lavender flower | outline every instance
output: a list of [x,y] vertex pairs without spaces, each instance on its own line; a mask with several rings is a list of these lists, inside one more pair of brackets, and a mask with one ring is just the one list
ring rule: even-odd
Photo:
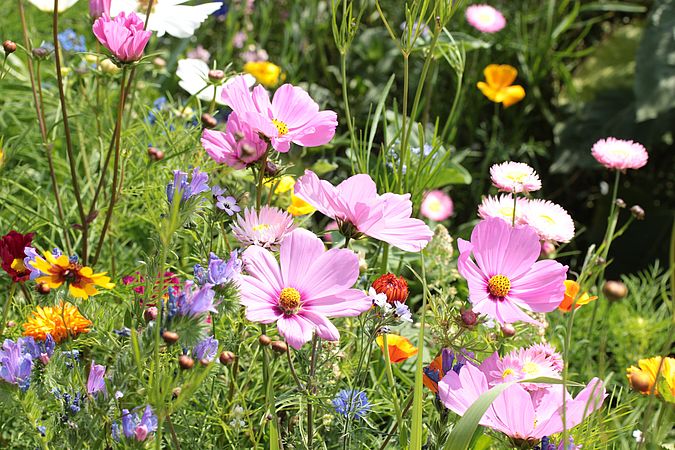
[[82,35],[78,35],[73,29],[67,29],[62,32],[58,34],[58,40],[61,45],[62,49],[65,51],[82,52],[86,52],[85,37]]
[[219,258],[213,253],[210,254],[210,259],[208,267],[208,282],[216,286],[224,284],[229,281],[236,279],[240,275],[242,268],[242,261],[238,257],[238,251],[234,251],[230,253],[230,258],[226,261]]
[[230,216],[232,216],[236,213],[240,212],[241,208],[237,204],[237,202],[235,198],[231,196],[227,196],[219,195],[217,198],[216,207],[221,210],[225,212]]
[[195,264],[193,267],[194,276],[195,280],[199,286],[203,286],[207,281],[207,269],[206,269],[199,264]]
[[362,418],[366,413],[370,411],[370,404],[364,391],[358,391],[349,389],[351,390],[341,390],[338,394],[332,401],[334,407],[336,412],[346,417],[352,416],[356,418]]
[[188,280],[185,284],[184,290],[175,299],[178,314],[185,316],[195,317],[203,314],[207,312],[218,312],[215,308],[214,301],[215,292],[212,289],[213,285],[208,283],[199,289],[195,289],[195,284]]
[[210,362],[214,360],[217,353],[219,344],[218,340],[210,336],[199,342],[194,348],[192,352],[194,358],[198,360],[204,360]]
[[24,351],[29,353],[33,360],[40,360],[46,366],[54,352],[56,344],[51,334],[47,333],[45,341],[35,341],[33,337],[30,336],[21,338],[19,340],[24,349]]
[[[144,441],[150,433],[154,432],[157,428],[158,421],[156,416],[149,405],[147,405],[141,418],[140,419],[136,413],[132,413],[126,409],[122,409],[122,429],[123,433],[126,438],[134,438],[140,442]],[[117,441],[121,437],[119,433],[119,426],[113,426],[113,436]]]
[[407,305],[401,302],[395,301],[394,305],[395,309],[394,314],[402,321],[412,322],[412,315]]
[[30,382],[30,377],[32,369],[32,358],[31,354],[26,352],[20,341],[15,342],[6,338],[0,350],[0,378],[9,383],[18,385],[24,391],[28,389]]
[[89,395],[92,395],[102,391],[103,391],[105,395],[105,383],[104,378],[106,367],[102,365],[98,365],[92,360],[88,377],[87,386],[87,391]]
[[204,192],[209,191],[208,182],[208,174],[204,172],[200,172],[198,168],[194,168],[192,174],[190,181],[188,183],[188,173],[177,170],[174,171],[174,181],[168,184],[166,190],[168,202],[171,204],[177,191],[181,192],[181,203]]

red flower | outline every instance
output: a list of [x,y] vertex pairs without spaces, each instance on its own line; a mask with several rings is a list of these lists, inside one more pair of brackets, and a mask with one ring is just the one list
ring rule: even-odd
[[407,281],[401,276],[398,277],[392,273],[386,273],[378,278],[373,284],[372,286],[378,294],[384,293],[387,297],[387,301],[391,304],[398,302],[404,303],[407,299],[409,294]]
[[25,247],[32,244],[33,233],[22,234],[12,230],[6,235],[0,238],[0,256],[2,269],[9,274],[14,282],[22,282],[28,280],[30,275],[30,270],[24,266],[23,260],[26,256],[24,252]]

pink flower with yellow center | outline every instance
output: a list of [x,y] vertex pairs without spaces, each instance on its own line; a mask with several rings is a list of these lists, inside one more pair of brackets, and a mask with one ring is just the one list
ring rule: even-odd
[[574,237],[575,231],[574,221],[566,210],[557,204],[546,200],[536,199],[524,202],[521,211],[521,222],[526,224],[534,228],[542,241],[565,242],[569,242]]
[[337,341],[341,334],[328,318],[356,316],[370,309],[373,301],[362,291],[352,288],[359,276],[359,257],[349,249],[333,249],[326,251],[321,240],[308,230],[296,229],[287,236],[281,244],[278,263],[271,251],[255,246],[249,247],[242,255],[247,275],[242,275],[239,284],[241,296],[240,302],[246,309],[246,318],[251,321],[268,324],[276,322],[279,333],[293,348],[298,349],[312,338],[314,333],[324,340]]
[[228,117],[226,133],[214,130],[204,129],[201,139],[201,144],[209,156],[215,161],[219,163],[223,163],[235,169],[243,169],[259,160],[264,154],[267,149],[267,144],[256,132],[240,119],[236,112],[232,112]]
[[294,228],[293,217],[289,214],[275,207],[263,206],[258,213],[253,208],[246,208],[243,214],[237,215],[236,223],[232,225],[232,231],[235,236],[242,244],[259,246],[276,250],[281,243]]
[[493,7],[485,4],[470,5],[466,10],[466,18],[470,25],[471,25],[479,31],[486,33],[495,33],[503,29],[506,25],[506,21],[502,13]]
[[462,239],[458,240],[460,255],[458,261],[458,272],[467,280],[469,288],[469,298],[475,312],[485,314],[503,324],[522,321],[539,324],[523,311],[549,312],[557,308],[564,296],[564,282],[568,268],[553,260],[537,261],[540,253],[539,238],[535,230],[528,226],[513,226],[501,219],[494,218],[480,222],[473,230],[470,242]]
[[596,160],[607,168],[624,171],[628,169],[638,169],[647,164],[648,158],[648,153],[644,146],[639,143],[629,140],[622,140],[611,137],[605,139],[601,139],[592,146],[592,155]]
[[538,175],[533,168],[526,164],[517,162],[508,161],[500,164],[493,165],[490,169],[491,180],[494,186],[503,191],[515,193],[532,192],[541,189],[542,185]]
[[514,203],[514,197],[510,194],[503,194],[499,196],[490,196],[484,197],[478,208],[478,216],[484,219],[495,218],[499,218],[512,224],[514,213],[515,206],[515,224],[522,224],[522,218],[524,210],[528,200],[519,196]]
[[438,190],[434,190],[425,194],[420,209],[421,214],[428,219],[439,222],[448,219],[454,213],[454,205],[452,199],[445,192]]

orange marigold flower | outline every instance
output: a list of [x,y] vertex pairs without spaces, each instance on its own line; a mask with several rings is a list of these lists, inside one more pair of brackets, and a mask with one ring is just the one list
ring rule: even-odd
[[566,313],[570,311],[575,298],[577,298],[575,309],[576,309],[583,305],[587,304],[599,297],[595,296],[591,296],[586,292],[580,295],[579,296],[580,286],[577,282],[571,280],[564,280],[565,288],[565,292],[563,300],[557,308]]
[[[390,361],[396,363],[404,361],[410,357],[416,355],[418,351],[407,338],[399,335],[387,334],[387,343]],[[376,337],[376,341],[381,350],[384,352],[384,339],[382,335]]]
[[[638,364],[639,368],[632,366],[627,369],[627,376],[633,388],[637,391],[644,395],[650,395],[653,390],[654,395],[659,395],[663,396],[664,392],[659,392],[658,387],[666,387],[670,389],[668,399],[673,399],[675,396],[675,358],[666,357],[662,364],[662,356],[657,356],[651,358],[638,360]],[[657,383],[657,374],[660,368],[659,380]],[[657,387],[654,386],[655,382]]]
[[387,297],[387,301],[392,304],[397,301],[403,303],[407,300],[409,293],[407,280],[400,276],[398,277],[392,273],[386,273],[378,278],[373,284],[372,286],[378,294],[384,293]]
[[95,286],[99,286],[107,289],[111,289],[115,286],[105,272],[95,274],[91,268],[80,264],[76,261],[71,260],[65,255],[56,256],[50,252],[44,251],[44,258],[36,257],[35,261],[29,263],[35,268],[44,274],[36,279],[36,283],[44,283],[52,289],[57,288],[66,283],[69,285],[69,293],[74,297],[82,298],[86,299],[90,296],[96,295],[99,292]]
[[74,337],[81,333],[89,333],[92,322],[81,314],[76,306],[70,303],[61,301],[58,306],[48,306],[44,307],[38,306],[36,309],[23,325],[24,331],[23,336],[31,336],[37,340],[45,340],[47,334],[50,334],[57,343],[68,337],[69,335]]
[[508,107],[522,100],[525,96],[525,91],[523,87],[519,85],[512,85],[516,78],[518,73],[517,69],[509,65],[504,65],[490,64],[484,70],[484,74],[486,82],[481,81],[477,83],[477,86],[488,99],[496,103],[502,103],[504,107]]

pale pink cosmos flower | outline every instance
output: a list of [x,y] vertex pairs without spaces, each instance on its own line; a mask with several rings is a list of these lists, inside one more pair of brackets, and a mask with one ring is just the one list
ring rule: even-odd
[[244,76],[237,76],[230,85],[225,86],[222,95],[222,100],[256,131],[261,133],[270,139],[273,148],[280,152],[288,152],[292,143],[307,147],[313,147],[327,144],[333,138],[337,124],[337,114],[329,110],[320,111],[317,103],[302,88],[289,84],[285,84],[278,88],[270,102],[269,95],[263,87],[258,85],[250,92]]
[[495,33],[503,29],[506,25],[506,21],[502,13],[493,7],[485,4],[470,5],[466,10],[466,18],[470,25],[471,25],[479,31],[486,33]]
[[[557,364],[558,358],[562,359],[558,353],[553,350],[555,355],[548,355],[535,346],[524,348],[515,349],[501,359],[496,352],[482,362],[479,368],[485,375],[490,387],[505,382],[539,378],[544,378],[560,379],[562,370]],[[521,383],[524,388],[529,391],[549,388],[552,384],[542,383]]]
[[263,206],[258,214],[253,208],[246,208],[243,214],[238,214],[236,222],[232,226],[232,231],[235,237],[244,245],[253,245],[276,250],[281,243],[294,228],[293,217],[289,214],[275,207]]
[[512,224],[514,213],[515,206],[515,224],[522,224],[522,218],[524,210],[528,200],[521,197],[516,198],[516,202],[514,204],[514,197],[510,194],[503,194],[499,196],[490,196],[484,197],[478,208],[478,216],[484,219],[495,218],[499,218]]
[[152,34],[152,31],[144,31],[144,22],[133,11],[129,14],[122,12],[113,19],[107,14],[104,14],[95,21],[92,28],[94,34],[102,45],[104,45],[119,62],[126,63],[133,62],[139,60],[142,56],[145,48]]
[[534,355],[542,355],[545,359],[549,361],[553,367],[557,372],[562,373],[564,366],[564,362],[561,354],[552,346],[548,343],[540,343],[538,344],[534,344],[527,348],[527,351],[532,353]]
[[524,163],[508,161],[500,164],[493,165],[490,169],[491,180],[494,186],[503,191],[514,193],[525,193],[540,190],[542,185],[538,175],[532,167]]
[[[544,436],[549,436],[563,431],[563,395],[565,395],[565,428],[570,429],[583,421],[587,417],[602,406],[606,393],[603,382],[594,377],[583,390],[574,398],[559,385],[552,385],[545,389],[527,390],[520,384],[515,384],[505,389],[493,402],[480,420],[480,424],[501,432],[515,440],[537,442]],[[476,400],[491,387],[483,369],[467,363],[457,372],[450,370],[438,384],[439,396],[445,407],[462,416]]]
[[328,318],[356,316],[370,309],[372,305],[372,299],[360,290],[352,288],[359,276],[358,256],[352,250],[335,248],[326,251],[321,240],[308,230],[296,229],[285,238],[280,247],[279,264],[271,252],[260,247],[249,247],[242,256],[247,275],[242,275],[240,281],[241,304],[246,307],[247,320],[268,324],[276,322],[279,333],[296,350],[310,340],[315,332],[319,338],[331,341],[339,340],[340,333]]
[[596,160],[607,168],[625,171],[627,169],[638,169],[646,165],[648,158],[648,153],[644,146],[639,143],[629,140],[622,140],[611,137],[602,139],[595,143],[592,148],[592,155]]
[[502,219],[494,218],[479,222],[473,229],[470,242],[462,239],[457,240],[460,253],[458,260],[458,271],[467,280],[469,288],[469,298],[475,312],[485,314],[503,324],[521,321],[537,324],[539,323],[525,313],[522,309],[537,312],[548,312],[556,309],[564,297],[567,267],[553,260],[537,261],[540,253],[540,243],[536,231],[528,226],[519,226],[513,227]]
[[550,201],[538,199],[525,201],[521,210],[521,221],[534,228],[539,236],[540,240],[558,242],[569,242],[574,236],[575,230],[574,221],[564,208],[557,204]]
[[267,148],[267,143],[255,132],[246,123],[241,120],[236,112],[232,112],[229,116],[227,121],[226,132],[204,129],[201,139],[201,143],[209,156],[218,163],[223,163],[235,169],[242,169],[255,162],[263,156]]
[[357,238],[364,235],[386,242],[405,251],[420,252],[432,238],[433,234],[429,227],[421,220],[412,218],[412,205],[409,194],[402,195],[390,193],[379,195],[375,183],[368,174],[360,174],[350,177],[335,187],[327,181],[321,180],[312,171],[306,170],[304,175],[298,179],[295,185],[295,195],[309,203],[325,215],[336,220],[342,233]]
[[425,194],[421,204],[420,211],[423,216],[427,218],[438,222],[446,220],[453,215],[454,209],[454,205],[452,199],[447,194],[440,190],[433,190]]
[[110,10],[111,0],[89,0],[89,9],[91,18],[95,20],[102,16],[104,14],[110,15]]

